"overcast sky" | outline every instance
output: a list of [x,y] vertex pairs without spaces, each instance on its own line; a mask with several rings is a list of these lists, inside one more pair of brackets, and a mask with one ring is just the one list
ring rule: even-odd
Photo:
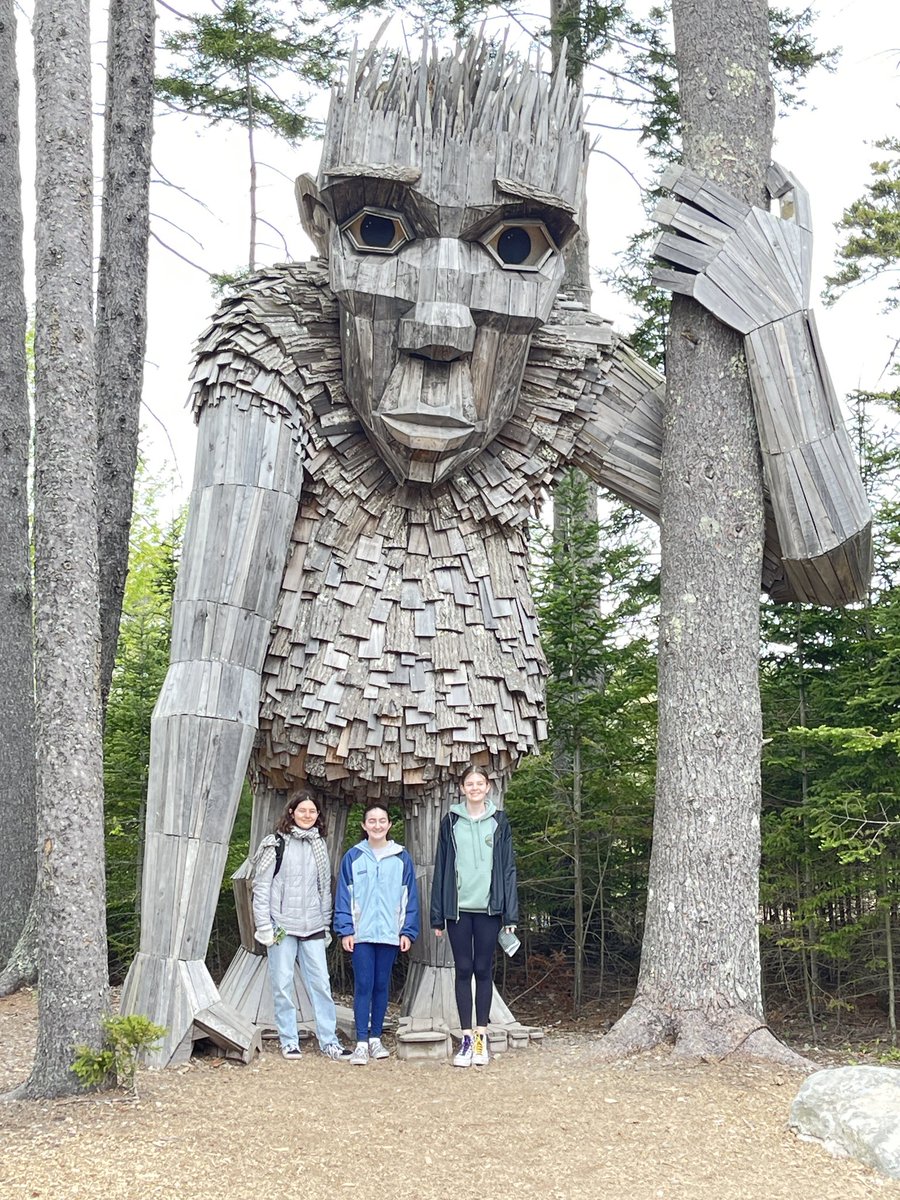
[[[876,138],[900,134],[897,107],[900,96],[900,5],[894,0],[822,0],[816,29],[822,46],[844,48],[835,73],[817,71],[806,90],[807,105],[776,124],[776,157],[806,184],[811,194],[816,236],[814,295],[832,266],[837,236],[832,226],[867,184]],[[233,270],[246,260],[248,230],[246,134],[207,127],[200,121],[165,113],[157,120],[154,148],[156,172],[184,191],[155,182],[151,198],[155,233],[183,255],[209,271]],[[204,274],[154,241],[151,246],[149,329],[145,391],[144,446],[155,473],[173,469],[173,500],[182,498],[190,482],[194,440],[193,423],[184,407],[192,341],[205,327],[215,302]],[[588,188],[592,264],[608,267],[643,220],[638,185],[615,159],[623,161],[644,183],[650,176],[628,134],[605,132],[592,162]],[[877,290],[863,288],[817,316],[839,395],[854,388],[886,386],[883,370],[896,336],[896,324],[880,316]],[[263,215],[280,230],[261,229],[261,261],[305,258],[311,250],[296,221],[291,180],[302,171],[315,171],[319,151],[314,141],[294,150],[261,138],[260,202]],[[19,9],[23,116],[23,174],[28,190],[33,179],[33,154],[27,132],[33,100],[28,23],[30,1]],[[627,331],[629,318],[619,298],[597,283],[592,306]],[[93,37],[98,65],[104,56],[105,5],[93,2]],[[212,11],[210,0],[179,0],[184,11]],[[176,27],[175,19],[160,8],[161,26]],[[610,118],[597,109],[591,116],[605,122]],[[102,96],[102,75],[98,68],[97,95]],[[26,266],[33,256],[26,240]],[[98,145],[96,171],[103,161]]]

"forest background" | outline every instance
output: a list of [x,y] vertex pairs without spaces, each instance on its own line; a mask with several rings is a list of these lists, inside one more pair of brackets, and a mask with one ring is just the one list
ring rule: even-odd
[[[852,1031],[862,1014],[896,1047],[896,940],[900,927],[900,612],[898,391],[894,389],[891,271],[900,252],[897,145],[871,146],[896,131],[896,60],[881,4],[822,4],[825,20],[812,24],[822,50],[850,42],[830,73],[820,64],[802,85],[820,107],[796,109],[777,126],[778,155],[811,188],[817,220],[819,278],[831,274],[830,294],[840,302],[822,318],[823,334],[878,516],[876,579],[867,605],[843,612],[766,604],[761,666],[767,744],[763,761],[764,831],[760,930],[769,1015],[802,1018],[808,1039]],[[535,523],[535,579],[549,667],[550,748],[521,768],[507,798],[519,851],[526,952],[508,971],[507,988],[593,1020],[618,1015],[636,978],[646,898],[655,772],[655,622],[658,585],[654,531],[633,514],[604,502],[597,524],[582,519],[578,481],[569,481],[555,499],[565,535],[555,541]],[[170,608],[193,441],[190,417],[179,408],[186,390],[188,347],[214,302],[208,277],[243,270],[248,217],[246,129],[179,113],[170,92],[156,125],[144,450],[121,635],[105,731],[108,914],[111,977],[120,980],[136,948],[150,713],[167,665]],[[654,172],[671,147],[664,130],[647,131],[639,75],[627,76],[627,35],[619,33],[586,83],[600,140],[592,161],[590,237],[597,310],[615,316],[622,331],[634,329],[646,354],[659,346],[658,298],[646,292],[639,269],[640,237]],[[257,263],[308,254],[292,211],[292,176],[315,167],[317,147],[299,122],[287,138],[257,130],[259,229]],[[225,969],[237,943],[228,872],[209,954],[214,975]],[[281,96],[306,93],[300,110],[314,123],[328,100],[322,75],[297,81],[280,72],[268,85]],[[327,49],[337,52],[353,21],[343,12],[321,12],[305,31],[327,31]],[[229,868],[238,866],[248,849],[249,803],[244,803],[233,841]],[[526,25],[540,40],[541,21],[492,9],[487,28]],[[167,5],[159,7],[158,41],[192,27]],[[391,45],[415,34],[418,16],[412,11],[386,32]],[[159,50],[157,72],[161,76],[179,61],[176,51]],[[29,109],[27,47],[20,62],[24,112]],[[797,10],[787,29],[806,30],[809,10]],[[230,7],[211,3],[195,10],[217,18]],[[828,226],[846,210],[845,226],[831,239]],[[250,5],[295,17],[291,5]],[[658,43],[665,46],[666,20],[659,16]],[[880,277],[846,291],[872,271]]]

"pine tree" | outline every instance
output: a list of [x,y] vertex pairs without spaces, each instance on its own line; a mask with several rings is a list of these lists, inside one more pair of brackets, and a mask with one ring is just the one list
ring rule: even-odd
[[[0,0],[0,171],[0,363],[0,663],[0,720],[4,734],[0,747],[0,969],[6,963],[23,930],[35,883],[34,703],[32,637],[32,597],[28,502],[28,470],[30,423],[26,370],[26,308],[24,290],[23,223],[19,161],[18,80],[15,57],[16,25],[13,0]],[[0,990],[9,987],[14,980],[0,981]]]
[[546,693],[550,744],[539,760],[524,763],[512,782],[507,800],[523,865],[523,895],[534,925],[548,931],[549,945],[571,944],[576,1011],[585,997],[584,972],[589,958],[602,969],[606,950],[606,933],[623,857],[628,857],[637,843],[649,844],[655,737],[655,661],[649,638],[649,610],[656,606],[645,540],[634,517],[618,506],[601,522],[585,519],[584,486],[580,476],[569,474],[555,490],[554,537],[540,533],[534,595],[550,674]]
[[[734,1051],[787,1059],[793,1057],[764,1030],[757,931],[761,724],[757,671],[763,508],[756,430],[746,372],[735,368],[742,360],[740,339],[686,297],[674,298],[669,334],[662,478],[659,694],[659,764],[648,904],[640,974],[634,1003],[603,1043],[603,1055],[634,1052],[674,1038],[676,1053],[690,1057]],[[762,0],[674,0],[673,13],[685,166],[712,178],[748,202],[765,203],[764,182],[770,158],[774,108],[768,74],[768,5]],[[742,82],[739,97],[729,81],[737,76]]]
[[154,0],[110,0],[107,47],[107,85],[104,124],[105,142],[100,252],[97,288],[95,346],[98,418],[98,548],[100,572],[101,638],[101,696],[106,699],[113,669],[126,571],[138,442],[146,338],[150,176],[153,105],[154,35]]
[[120,980],[138,947],[144,819],[150,752],[150,720],[168,665],[171,630],[171,610],[183,517],[165,523],[160,519],[158,499],[163,486],[139,474],[119,640],[104,728],[105,817],[107,857],[107,917],[111,979]]
[[33,23],[37,106],[35,408],[35,678],[39,869],[37,916],[40,1021],[32,1074],[17,1094],[31,1098],[64,1095],[81,1086],[71,1070],[74,1043],[99,1049],[108,994],[105,921],[96,487],[96,421],[93,346],[90,47],[87,6],[82,0],[36,0]]
[[189,17],[190,29],[165,37],[163,47],[183,63],[156,80],[157,95],[178,111],[200,116],[212,123],[233,122],[247,130],[249,170],[249,235],[248,270],[252,272],[256,264],[258,215],[257,208],[257,155],[255,139],[258,129],[271,131],[293,145],[316,128],[304,112],[308,96],[300,92],[282,100],[274,85],[292,76],[302,80],[307,90],[325,87],[330,79],[337,47],[336,35],[326,31],[311,31],[312,21],[284,19],[275,0],[229,0],[215,16],[200,15]]

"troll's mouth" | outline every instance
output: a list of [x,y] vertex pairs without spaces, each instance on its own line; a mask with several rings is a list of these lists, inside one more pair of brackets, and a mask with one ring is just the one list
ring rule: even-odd
[[397,411],[380,415],[385,426],[396,440],[411,449],[420,450],[443,451],[456,449],[462,446],[475,431],[475,427],[472,423],[450,413],[417,410],[405,412]]

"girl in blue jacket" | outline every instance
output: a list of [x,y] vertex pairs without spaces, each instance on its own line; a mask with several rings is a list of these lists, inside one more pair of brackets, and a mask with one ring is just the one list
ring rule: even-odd
[[383,1059],[389,1055],[381,1040],[388,999],[390,975],[399,950],[406,953],[419,933],[418,900],[414,866],[407,849],[388,839],[392,821],[383,805],[372,803],[365,809],[362,827],[366,837],[345,853],[341,862],[334,911],[334,929],[341,936],[343,949],[351,953],[354,976],[354,1014],[358,1042],[349,1060],[352,1065],[365,1065],[370,1058]]

